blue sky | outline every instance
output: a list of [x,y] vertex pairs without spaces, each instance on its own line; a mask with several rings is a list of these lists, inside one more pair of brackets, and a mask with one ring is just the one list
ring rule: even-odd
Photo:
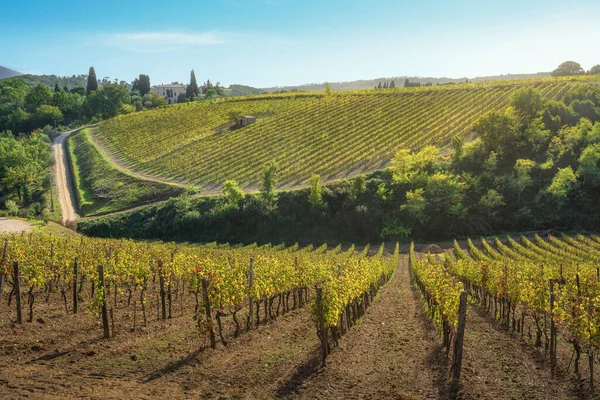
[[261,87],[328,81],[332,82],[395,76],[427,76],[470,77],[499,74],[549,71],[565,60],[575,60],[587,69],[600,62],[600,55],[597,51],[600,40],[600,0],[542,0],[466,0],[462,1],[438,0],[403,1],[365,0],[330,1],[324,0],[144,0],[94,0],[0,0],[2,31],[0,35],[0,65],[26,73],[68,75],[86,73],[92,64],[99,78],[106,76],[131,81],[142,72],[150,75],[152,84],[189,80],[189,71],[194,68],[199,82],[208,78],[226,85],[238,83]]

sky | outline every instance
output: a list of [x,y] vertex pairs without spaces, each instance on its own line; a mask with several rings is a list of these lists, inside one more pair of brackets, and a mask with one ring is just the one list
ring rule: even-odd
[[237,84],[265,87],[401,76],[465,77],[550,71],[567,59],[577,61],[586,69],[600,63],[600,55],[597,51],[600,40],[600,0],[462,0],[344,0],[101,0],[0,0],[2,31],[0,35],[0,65],[25,73],[66,75],[86,74],[93,65],[98,77],[131,81],[141,73],[149,74],[152,84],[189,81],[190,70],[194,69],[198,81],[220,81],[222,85]]

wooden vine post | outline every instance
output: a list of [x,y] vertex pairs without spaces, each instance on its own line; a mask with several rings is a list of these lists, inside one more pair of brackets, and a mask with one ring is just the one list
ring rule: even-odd
[[161,309],[162,313],[161,314],[162,320],[166,320],[166,300],[165,281],[163,271],[163,265],[162,260],[158,260],[158,265],[159,283],[160,287]]
[[209,335],[210,340],[211,348],[216,348],[216,339],[213,327],[211,311],[211,307],[209,299],[208,288],[208,283],[206,278],[202,278],[202,288],[203,300],[205,305],[206,319],[207,327]]
[[459,384],[462,364],[462,362],[464,335],[466,323],[467,301],[467,291],[462,291],[460,295],[460,302],[459,306],[457,330],[454,345],[453,353],[452,376],[451,385],[456,388]]
[[250,330],[253,325],[254,307],[254,303],[252,295],[253,284],[254,278],[254,260],[252,257],[250,260],[250,266],[248,274],[248,282],[249,294],[248,298],[249,304],[249,313],[248,318],[247,329]]
[[318,321],[318,335],[321,343],[322,357],[322,363],[324,367],[326,364],[326,359],[329,353],[329,345],[327,335],[327,330],[325,325],[324,312],[324,307],[322,295],[322,287],[317,285],[316,290],[316,302]]
[[75,257],[73,267],[73,314],[77,314],[78,312],[78,293],[77,289],[78,275],[78,257]]
[[5,272],[4,267],[6,264],[8,253],[8,239],[5,239],[4,244],[2,260],[2,262],[0,265],[0,299],[2,298],[3,290],[4,290],[5,278]]
[[17,324],[22,324],[22,313],[21,298],[20,275],[20,271],[19,264],[16,260],[13,264],[14,277],[13,278],[15,294],[16,303],[17,319]]
[[102,336],[106,339],[110,338],[109,322],[108,307],[106,299],[105,281],[104,272],[104,268],[102,265],[98,265],[98,286],[99,294],[101,297],[101,313],[104,335]]
[[557,362],[556,355],[556,348],[557,340],[556,333],[557,335],[556,328],[553,309],[554,311],[555,298],[554,285],[555,283],[553,279],[550,279],[550,325],[550,352],[551,370],[553,374],[556,367]]

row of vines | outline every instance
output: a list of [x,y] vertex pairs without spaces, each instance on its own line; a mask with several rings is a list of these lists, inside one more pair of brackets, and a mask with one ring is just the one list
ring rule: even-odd
[[[321,94],[262,96],[221,101],[186,103],[142,113],[116,117],[101,124],[96,135],[113,152],[132,168],[142,172],[199,185],[234,179],[244,186],[257,186],[263,165],[274,159],[280,166],[279,183],[280,187],[306,183],[315,172],[326,180],[344,176],[349,170],[358,173],[380,168],[401,148],[419,149],[430,144],[445,146],[456,135],[466,133],[473,122],[487,111],[505,107],[515,90],[524,85],[536,86],[547,98],[559,99],[575,87],[579,81],[553,80],[532,80],[483,85],[479,84],[421,90],[363,91],[336,93],[328,96]],[[237,112],[256,115],[259,121],[240,129],[234,129],[230,117]]]
[[[22,303],[26,302],[29,309],[27,321],[32,322],[36,317],[36,306],[42,302],[62,308],[67,315],[84,311],[102,318],[105,337],[115,336],[115,321],[119,315],[133,315],[132,330],[138,325],[188,315],[214,347],[218,336],[224,345],[230,336],[235,336],[297,308],[311,304],[316,323],[325,323],[335,341],[349,328],[364,311],[365,302],[371,301],[377,289],[388,280],[397,264],[398,252],[395,257],[385,257],[383,244],[376,254],[369,256],[369,246],[359,253],[352,246],[344,252],[340,246],[329,249],[324,245],[317,248],[279,245],[250,246],[196,245],[58,236],[40,233],[1,235],[0,299],[6,285],[8,307],[16,311],[16,323],[23,323]],[[314,302],[318,291],[319,303]]]

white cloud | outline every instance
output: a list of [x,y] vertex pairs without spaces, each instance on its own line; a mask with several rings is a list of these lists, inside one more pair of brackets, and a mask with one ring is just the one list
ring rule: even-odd
[[213,32],[197,33],[183,33],[161,32],[145,32],[141,33],[118,33],[113,35],[116,41],[137,44],[168,45],[211,45],[225,42],[226,41],[219,37]]
[[176,32],[136,32],[120,33],[100,34],[90,40],[86,41],[86,45],[112,47],[127,51],[147,53],[160,53],[178,50],[185,48],[200,46],[208,46],[226,43],[227,41],[224,36],[212,31],[207,32],[192,33]]

